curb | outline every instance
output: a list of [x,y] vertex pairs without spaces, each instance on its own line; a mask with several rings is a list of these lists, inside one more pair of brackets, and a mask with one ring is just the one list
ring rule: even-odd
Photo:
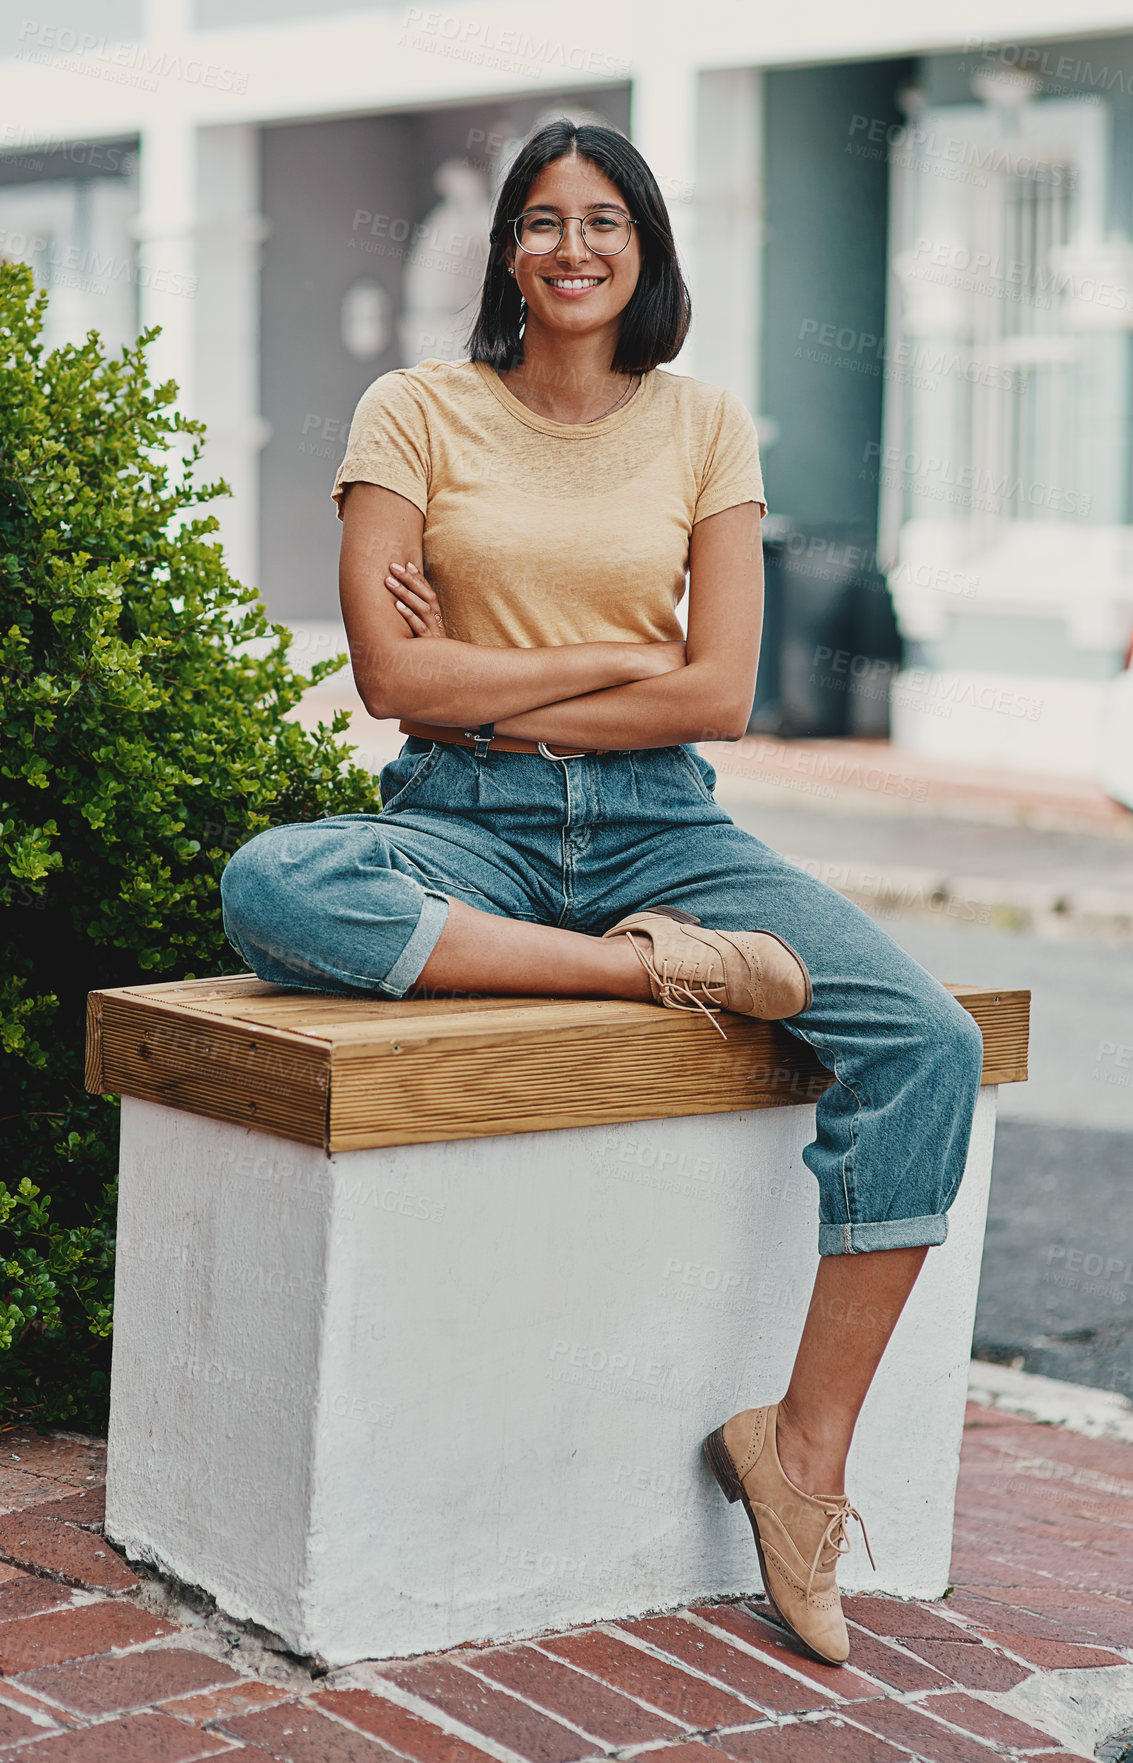
[[1099,1744],[1128,1728],[1133,1700],[1133,1664],[1099,1669],[1046,1670],[1038,1672],[1011,1691],[999,1694],[984,1692],[979,1699],[1049,1733],[1077,1756],[1096,1757]]
[[1117,1393],[1045,1377],[999,1364],[973,1359],[969,1372],[968,1397],[972,1402],[1045,1424],[1063,1426],[1086,1437],[1112,1439],[1133,1445],[1133,1403]]
[[1027,933],[1047,941],[1098,941],[1133,947],[1133,892],[1118,888],[1087,888],[1064,891],[1048,885],[994,877],[951,876],[928,868],[894,866],[882,870],[846,860],[825,860],[783,852],[788,861],[834,888],[875,917],[946,918],[960,924]]

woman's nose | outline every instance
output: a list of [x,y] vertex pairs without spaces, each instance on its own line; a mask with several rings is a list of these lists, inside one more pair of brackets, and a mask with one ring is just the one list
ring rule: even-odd
[[591,253],[583,235],[581,220],[572,217],[564,220],[564,229],[562,237],[557,248],[557,254],[572,261],[588,257]]

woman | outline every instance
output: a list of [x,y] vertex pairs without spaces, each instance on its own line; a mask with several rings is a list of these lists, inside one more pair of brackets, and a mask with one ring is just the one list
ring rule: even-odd
[[[804,1155],[820,1186],[820,1266],[789,1386],[779,1403],[733,1416],[704,1443],[726,1497],[742,1501],[753,1527],[765,1589],[786,1625],[819,1659],[840,1664],[849,1652],[834,1573],[851,1515],[843,1478],[853,1428],[875,1370],[930,1245],[941,1242],[963,1168],[983,1056],[972,1018],[861,911],[736,827],[713,798],[714,773],[691,742],[742,736],[753,699],[762,607],[760,520],[765,511],[753,423],[736,397],[658,366],[676,356],[689,324],[688,300],[659,187],[636,149],[614,130],[559,121],[538,130],[521,149],[500,192],[470,360],[386,373],[362,396],[334,492],[344,522],[340,593],[358,690],[374,717],[398,716],[409,739],[381,776],[384,811],[265,831],[235,854],[222,879],[227,934],[258,975],[278,983],[401,997],[415,990],[628,998],[717,1015],[721,1007],[787,1023],[837,1077],[817,1105],[817,1136]],[[689,570],[688,641],[675,616]]]

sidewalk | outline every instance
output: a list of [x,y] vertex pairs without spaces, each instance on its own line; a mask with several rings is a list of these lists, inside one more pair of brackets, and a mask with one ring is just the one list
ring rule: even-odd
[[318,1675],[233,1622],[189,1608],[154,1580],[139,1580],[99,1535],[103,1445],[68,1434],[0,1433],[0,1644],[0,1757],[59,1763],[182,1763],[229,1754],[260,1763],[564,1763],[612,1755],[678,1763],[981,1763],[994,1757],[1091,1756],[1100,1740],[1133,1726],[1133,1576],[1129,1573],[1133,1443],[1082,1435],[974,1404],[969,1408],[959,1491],[952,1596],[934,1605],[865,1597],[846,1600],[852,1631],[852,1665],[839,1671],[810,1662],[769,1625],[762,1602],[722,1604],[410,1661],[364,1664]]
[[1133,843],[1133,813],[1104,794],[1090,780],[935,760],[896,747],[884,740],[779,740],[751,733],[735,743],[703,743],[701,748],[730,792],[750,800],[786,802],[791,797],[834,813],[919,819],[942,819],[1086,834]]
[[933,917],[1029,933],[1050,941],[1093,940],[1133,945],[1133,814],[1086,781],[941,764],[879,742],[778,742],[750,735],[736,744],[704,744],[702,750],[718,771],[717,797],[736,821],[868,910],[885,916]]

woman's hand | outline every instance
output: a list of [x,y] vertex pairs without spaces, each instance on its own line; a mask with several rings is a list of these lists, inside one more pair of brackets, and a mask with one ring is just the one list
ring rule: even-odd
[[414,636],[422,637],[443,638],[447,636],[440,607],[435,591],[421,572],[411,563],[404,565],[391,563],[384,584],[394,598],[398,610]]
[[[435,590],[413,563],[405,565],[391,563],[384,584],[393,597],[398,611],[415,637],[443,638],[447,636],[442,613]],[[688,665],[684,640],[662,642],[630,643],[626,647],[631,667],[637,679],[652,679],[680,669]]]

